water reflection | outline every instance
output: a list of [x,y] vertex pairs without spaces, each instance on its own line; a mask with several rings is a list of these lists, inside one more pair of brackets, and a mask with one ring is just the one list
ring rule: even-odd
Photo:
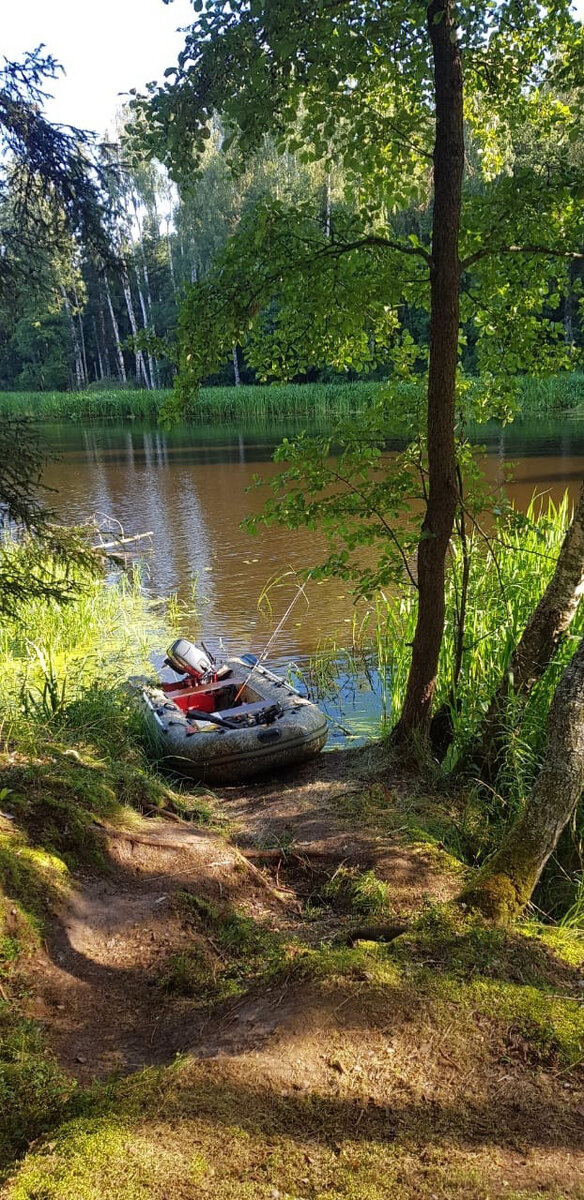
[[[290,586],[275,598],[272,622],[258,612],[257,600],[268,578],[291,567],[304,567],[316,561],[325,548],[324,539],[313,532],[267,528],[256,539],[239,526],[244,515],[261,510],[266,491],[248,489],[258,471],[269,481],[281,468],[270,460],[280,437],[298,432],[293,422],[231,428],[223,426],[183,426],[168,432],[136,422],[131,425],[98,427],[82,430],[71,424],[47,427],[47,437],[60,459],[48,466],[44,481],[58,492],[54,502],[67,520],[83,520],[94,512],[105,513],[121,522],[128,533],[152,531],[152,548],[145,560],[151,590],[161,596],[173,591],[188,602],[193,579],[198,578],[203,636],[218,645],[220,637],[233,653],[249,648],[257,654],[290,599]],[[566,487],[575,495],[584,471],[584,422],[565,419],[507,427],[486,426],[477,431],[477,440],[487,447],[486,474],[494,488],[503,482],[509,462],[514,462],[514,480],[506,492],[524,510],[535,491],[558,500]],[[343,643],[353,615],[352,601],[341,583],[310,584],[308,607],[296,609],[278,644],[279,656],[301,660],[332,634]]]

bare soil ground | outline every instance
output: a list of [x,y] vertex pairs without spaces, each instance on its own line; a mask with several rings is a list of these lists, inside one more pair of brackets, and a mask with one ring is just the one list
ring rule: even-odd
[[[111,866],[107,874],[80,876],[55,917],[44,954],[27,964],[36,989],[30,1013],[42,1021],[61,1062],[81,1080],[169,1061],[178,1052],[208,1053],[210,1043],[218,1051],[223,1044],[233,1050],[275,1028],[282,1021],[282,1010],[273,1010],[273,996],[258,996],[247,1005],[257,1014],[215,1016],[212,1036],[208,1014],[200,1012],[191,999],[160,993],[158,985],[165,961],[192,946],[192,927],[175,905],[177,893],[190,892],[214,902],[228,900],[255,921],[313,942],[338,930],[340,919],[305,920],[304,905],[319,878],[330,875],[340,864],[371,870],[391,885],[392,907],[398,920],[420,909],[424,899],[444,900],[456,893],[458,877],[438,868],[432,851],[400,844],[369,830],[358,830],[338,813],[338,799],[365,787],[375,766],[370,757],[330,754],[277,781],[226,789],[217,799],[235,829],[233,838],[173,821],[145,819],[129,832],[104,827],[103,836]],[[277,845],[293,846],[293,853],[281,858]]]
[[[331,1180],[343,1155],[359,1155],[358,1146],[402,1144],[404,1191],[354,1191],[354,1198],[397,1194],[411,1197],[584,1196],[584,1095],[578,1073],[532,1053],[527,1029],[490,1018],[484,1007],[471,1011],[442,993],[378,981],[374,971],[357,967],[346,980],[279,979],[211,1009],[196,998],[161,989],[166,964],[193,947],[193,926],[176,899],[184,892],[215,904],[229,904],[260,927],[286,934],[310,946],[343,935],[350,923],[347,915],[310,911],[310,898],[320,880],[341,865],[370,870],[389,884],[393,917],[402,923],[420,913],[426,901],[448,901],[460,887],[460,874],[431,847],[416,846],[372,828],[359,829],[346,815],[346,798],[370,785],[379,765],[374,753],[325,755],[285,778],[223,791],[216,800],[229,821],[229,835],[161,819],[143,820],[132,830],[102,829],[111,868],[105,875],[81,875],[55,915],[43,954],[31,956],[26,969],[32,985],[30,1013],[41,1021],[61,1065],[81,1082],[172,1062],[178,1053],[190,1056],[165,1108],[165,1117],[194,1090],[199,1098],[198,1120],[208,1101],[209,1120],[229,1127],[253,1110],[257,1128],[269,1139],[278,1131],[303,1142],[306,1163],[296,1191],[250,1191],[248,1195],[315,1197],[333,1195],[322,1183],[323,1158],[312,1172],[310,1144],[325,1145]],[[578,976],[550,956],[549,970],[560,991],[577,995]],[[201,1191],[161,1190],[155,1196],[215,1195],[211,1175]],[[219,962],[223,952],[208,932],[204,949]],[[408,783],[398,778],[387,785],[387,798]]]

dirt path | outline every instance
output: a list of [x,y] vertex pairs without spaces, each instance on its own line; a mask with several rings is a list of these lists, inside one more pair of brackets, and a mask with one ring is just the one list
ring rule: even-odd
[[191,1050],[198,1054],[233,1053],[262,1039],[285,1019],[286,1006],[276,1005],[270,993],[247,1000],[240,1011],[228,1005],[210,1029],[208,1013],[192,999],[166,993],[159,987],[165,964],[192,946],[192,928],[175,902],[182,890],[215,902],[228,901],[260,925],[287,931],[309,942],[333,932],[339,923],[308,921],[302,909],[315,879],[343,864],[370,869],[390,884],[396,918],[418,910],[425,898],[444,899],[458,887],[456,877],[438,869],[434,855],[368,831],[359,831],[339,813],[339,799],[367,786],[376,765],[370,754],[330,754],[279,780],[225,791],[218,797],[220,808],[235,829],[234,841],[247,850],[293,844],[297,857],[286,866],[260,857],[246,860],[239,847],[225,836],[174,822],[144,819],[132,832],[102,831],[111,866],[106,876],[80,876],[53,923],[44,954],[28,964],[36,991],[31,1013],[41,1020],[61,1062],[79,1078],[102,1077],[115,1069],[128,1072],[145,1065],[171,1061],[177,1052]]
[[[420,958],[414,946],[403,970],[370,948],[343,973],[276,976],[213,1008],[199,1004],[195,987],[185,996],[161,986],[169,965],[199,948],[211,973],[225,953],[211,927],[192,920],[183,894],[204,914],[206,905],[228,907],[254,930],[270,930],[306,946],[328,945],[346,930],[351,917],[310,905],[311,897],[340,865],[370,870],[389,884],[392,912],[400,922],[420,912],[426,900],[444,901],[458,890],[460,877],[432,847],[416,846],[350,819],[348,800],[375,785],[390,803],[404,781],[381,782],[375,754],[329,754],[284,779],[221,792],[216,804],[229,823],[229,836],[170,820],[142,820],[131,830],[102,829],[110,866],[107,874],[80,876],[54,919],[44,953],[28,962],[32,1014],[40,1020],[63,1067],[83,1083],[116,1072],[127,1076],[148,1064],[169,1065],[178,1053],[188,1055],[179,1070],[158,1075],[128,1134],[128,1155],[142,1142],[150,1146],[144,1195],[192,1197],[190,1176],[193,1148],[202,1143],[211,1166],[208,1195],[236,1196],[229,1179],[260,1179],[258,1197],[352,1195],[352,1171],[364,1172],[364,1194],[377,1198],[395,1194],[376,1184],[379,1154],[401,1198],[493,1200],[507,1195],[584,1197],[584,1090],[578,1071],[565,1070],[546,1047],[554,1004],[578,996],[578,972],[544,949],[510,946],[469,960],[468,975],[458,959],[466,953],[464,939],[441,953],[439,930]],[[184,1183],[151,1185],[151,1174],[160,1154],[170,1170],[185,1156]],[[298,1147],[299,1163],[285,1189],[279,1176],[291,1146]],[[334,1181],[346,1162],[346,1190],[334,1191]],[[538,996],[546,1011],[541,1034],[536,1019]],[[241,1150],[251,1138],[248,1162]],[[490,984],[502,987],[488,1000]]]

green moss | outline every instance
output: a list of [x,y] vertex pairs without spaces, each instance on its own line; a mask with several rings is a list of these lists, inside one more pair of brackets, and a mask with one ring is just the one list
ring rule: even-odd
[[286,973],[295,942],[240,914],[228,903],[213,903],[193,893],[181,892],[174,901],[184,920],[190,924],[193,932],[193,946],[169,957],[160,970],[159,983],[164,990],[189,996],[201,1005],[210,1006],[248,991],[251,987],[264,986]]

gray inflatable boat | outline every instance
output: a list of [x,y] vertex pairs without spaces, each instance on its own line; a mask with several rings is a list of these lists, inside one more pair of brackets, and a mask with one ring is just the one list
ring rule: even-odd
[[320,752],[327,739],[327,720],[318,707],[303,697],[283,679],[273,674],[250,655],[228,659],[217,669],[207,655],[184,639],[180,639],[168,650],[167,664],[187,677],[177,682],[145,685],[141,692],[147,722],[155,737],[162,763],[178,773],[205,782],[235,782],[268,772],[273,772],[310,758]]

